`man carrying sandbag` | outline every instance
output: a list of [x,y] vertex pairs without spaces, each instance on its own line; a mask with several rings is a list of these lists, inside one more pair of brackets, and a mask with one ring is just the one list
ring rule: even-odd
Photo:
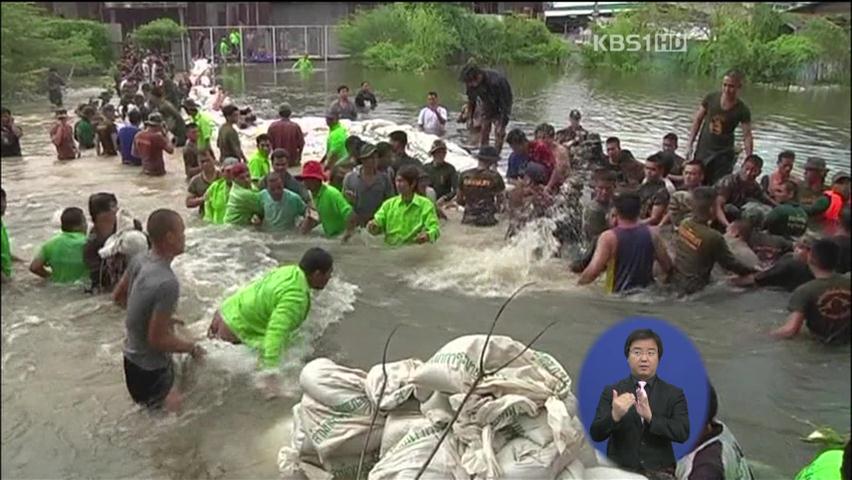
[[[277,370],[282,350],[290,344],[294,333],[307,317],[311,306],[310,289],[323,290],[331,277],[333,268],[333,257],[322,248],[315,247],[308,250],[297,265],[287,265],[276,268],[238,291],[225,300],[215,314],[208,331],[208,337],[220,339],[235,344],[243,343],[260,352],[261,367],[266,370]],[[275,396],[278,387],[271,374],[267,379],[267,397]]]

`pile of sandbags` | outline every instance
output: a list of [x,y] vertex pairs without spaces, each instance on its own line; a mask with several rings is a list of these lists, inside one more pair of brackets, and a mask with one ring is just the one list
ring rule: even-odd
[[[534,479],[633,478],[629,474],[600,465],[593,447],[586,441],[569,375],[551,355],[530,349],[524,352],[524,345],[506,336],[490,337],[483,364],[487,375],[473,388],[479,375],[480,358],[486,335],[471,335],[458,338],[448,343],[425,362],[411,359],[375,366],[368,373],[338,365],[323,357],[306,365],[300,377],[304,396],[293,409],[293,434],[291,444],[279,451],[279,467],[283,478],[314,479],[355,478],[361,450],[368,445],[362,476],[374,480],[413,479],[427,460],[457,411],[459,415],[421,479]],[[368,441],[371,417],[377,408],[379,412]],[[385,392],[380,395],[385,376],[384,370],[387,374]],[[471,396],[462,404],[469,391]]]

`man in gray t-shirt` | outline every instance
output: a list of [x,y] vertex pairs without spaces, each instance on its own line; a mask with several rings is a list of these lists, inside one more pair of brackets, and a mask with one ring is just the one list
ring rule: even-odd
[[377,161],[376,148],[372,144],[366,143],[361,146],[356,155],[357,161],[361,165],[346,175],[343,181],[343,191],[346,197],[353,205],[360,225],[365,226],[386,199],[394,196],[392,182],[389,176],[377,170]]
[[171,354],[154,349],[149,343],[148,336],[149,324],[154,313],[161,313],[170,317],[176,312],[180,289],[178,280],[170,266],[170,260],[161,258],[151,251],[135,256],[128,267],[129,282],[126,323],[127,335],[124,345],[124,356],[134,364],[146,370],[154,370],[166,368],[171,364]]
[[196,359],[205,353],[200,346],[177,337],[174,331],[174,324],[178,322],[173,316],[177,307],[180,289],[178,280],[171,268],[172,259],[184,252],[185,243],[183,219],[175,211],[161,208],[152,213],[147,222],[147,230],[152,247],[150,251],[138,255],[132,259],[128,268],[113,293],[114,301],[127,308],[126,327],[126,337],[124,345],[124,366],[127,388],[134,402],[149,408],[159,408],[164,406],[171,411],[175,411],[180,407],[181,395],[174,387],[174,372],[171,353],[189,353]]

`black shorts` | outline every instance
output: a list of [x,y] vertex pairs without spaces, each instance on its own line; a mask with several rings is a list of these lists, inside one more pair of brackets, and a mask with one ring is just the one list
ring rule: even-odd
[[50,90],[48,93],[49,100],[54,106],[58,107],[62,106],[62,92],[59,90]]
[[124,367],[127,389],[135,403],[150,408],[158,408],[162,407],[163,401],[171,389],[174,383],[174,368],[171,362],[168,367],[155,370],[147,370],[143,369],[124,357]]

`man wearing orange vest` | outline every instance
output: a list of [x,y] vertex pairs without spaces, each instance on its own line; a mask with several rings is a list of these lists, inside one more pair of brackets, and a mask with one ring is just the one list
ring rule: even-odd
[[831,188],[825,191],[822,197],[816,200],[807,210],[811,217],[820,219],[824,221],[835,223],[839,221],[842,210],[845,205],[849,204],[850,198],[850,175],[846,173],[841,172],[834,175]]

